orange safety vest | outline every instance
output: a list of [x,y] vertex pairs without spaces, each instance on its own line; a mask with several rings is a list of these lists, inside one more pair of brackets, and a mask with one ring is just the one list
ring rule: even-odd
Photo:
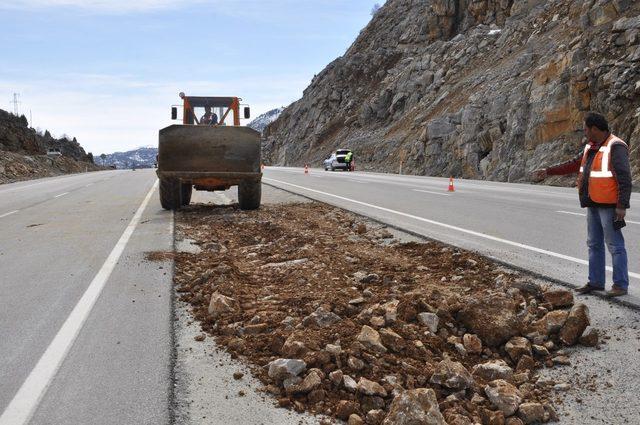
[[[594,202],[602,204],[617,204],[618,200],[618,184],[611,167],[611,149],[614,144],[622,144],[628,149],[627,144],[615,135],[611,134],[600,147],[596,153],[591,165],[588,184],[589,198]],[[590,148],[589,143],[585,147],[578,177],[578,188],[582,188],[582,182],[584,170]]]

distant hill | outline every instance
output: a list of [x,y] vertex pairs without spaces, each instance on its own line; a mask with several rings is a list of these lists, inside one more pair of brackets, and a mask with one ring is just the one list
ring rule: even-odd
[[[75,138],[64,136],[59,139],[55,138],[47,131],[37,131],[30,127],[25,115],[17,116],[6,111],[0,109],[0,183],[53,176],[64,174],[99,170],[101,168],[93,163],[93,155],[85,151]],[[50,156],[46,155],[48,149],[56,149],[59,154]]]
[[[157,152],[158,152],[156,147],[147,146],[124,152],[117,152],[110,154],[106,154],[104,161],[104,166],[116,166],[116,168],[130,168],[135,166],[137,168],[152,168],[156,161]],[[101,165],[103,164],[103,160],[100,156],[95,158],[96,162]]]
[[265,127],[277,119],[285,109],[284,107],[280,108],[277,108],[269,111],[259,116],[249,123],[247,126],[254,129],[259,132],[262,133]]

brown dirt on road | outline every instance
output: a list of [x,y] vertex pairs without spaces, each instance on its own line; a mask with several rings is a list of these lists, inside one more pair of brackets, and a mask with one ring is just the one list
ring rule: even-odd
[[[476,365],[503,359],[514,371],[505,379],[519,389],[522,401],[543,404],[545,422],[556,416],[550,404],[552,382],[537,380],[536,369],[554,366],[554,358],[565,354],[558,336],[569,330],[542,331],[548,313],[571,307],[562,293],[550,298],[542,288],[482,256],[437,243],[397,243],[385,228],[345,211],[318,203],[267,205],[256,211],[240,211],[236,205],[220,207],[193,205],[176,214],[177,237],[195,240],[202,253],[176,253],[175,285],[180,298],[190,304],[203,329],[232,354],[249,362],[267,390],[278,398],[278,405],[340,417],[339,403],[344,400],[354,401],[349,408],[369,423],[380,423],[396,394],[403,390],[426,387],[435,390],[440,409],[448,423],[500,423],[504,414],[486,397],[485,386],[493,379],[474,373],[472,381],[462,385],[466,371],[450,372],[453,384],[436,379],[445,359],[460,363],[470,374]],[[322,382],[306,389],[295,379],[283,382],[268,375],[268,363],[280,358],[299,358],[307,363],[299,378],[317,372]],[[370,395],[349,388],[331,372],[338,370],[356,380],[364,378],[380,384],[388,395]],[[381,348],[360,337],[364,325],[379,331]],[[419,314],[434,313],[439,321],[436,332],[431,332]],[[526,334],[524,351],[504,345],[509,339]],[[479,317],[492,309],[483,309],[483,302],[504,307],[497,317]],[[223,307],[210,314],[209,307],[212,296],[224,295]],[[327,319],[319,325],[313,319],[315,314]],[[470,343],[481,335],[482,347]],[[536,344],[532,353],[530,341]]]

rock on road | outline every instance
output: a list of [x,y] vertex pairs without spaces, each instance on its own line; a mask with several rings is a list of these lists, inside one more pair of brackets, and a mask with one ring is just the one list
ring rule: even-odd
[[[576,189],[568,188],[471,180],[455,180],[455,192],[448,192],[448,179],[428,177],[360,172],[331,172],[313,168],[306,176],[302,168],[265,167],[263,182],[308,197],[335,205],[417,234],[476,251],[509,264],[576,287],[587,283],[586,209],[580,209]],[[626,220],[628,225],[623,231],[629,258],[630,282],[629,295],[620,300],[640,307],[640,246],[637,242],[640,238],[640,197],[633,192]],[[611,274],[609,270],[607,288],[611,286]],[[611,258],[607,252],[607,265]]]

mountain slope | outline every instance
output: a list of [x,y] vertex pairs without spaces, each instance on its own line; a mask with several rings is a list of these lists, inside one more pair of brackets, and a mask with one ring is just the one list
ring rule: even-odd
[[[319,163],[327,153],[339,146],[353,149],[360,168],[395,172],[403,162],[403,170],[410,173],[510,181],[526,181],[530,170],[570,158],[580,150],[582,118],[587,110],[599,110],[611,120],[613,131],[626,140],[636,140],[640,134],[636,110],[640,107],[639,60],[640,3],[628,0],[388,0],[344,55],[330,64],[316,76],[299,101],[290,106],[265,130],[264,159],[273,164],[299,165],[308,162]],[[640,167],[638,148],[632,145],[631,158],[634,171]]]
[[[41,134],[29,127],[27,120],[24,116],[16,116],[0,109],[0,183],[10,182],[20,180],[45,177],[63,174],[96,170],[101,169],[93,163],[93,157],[90,152],[88,155],[75,138],[71,139],[64,137],[59,139],[52,137],[48,130]],[[61,152],[60,156],[50,157],[45,154],[49,148],[56,148]]]
[[140,168],[152,168],[156,162],[157,148],[148,146],[150,147],[142,147],[132,150],[124,152],[116,152],[111,154],[107,154],[103,161],[102,156],[95,159],[102,165],[104,160],[104,166],[116,166],[116,168],[129,168],[133,167]]
[[257,131],[262,133],[266,127],[278,118],[284,110],[286,108],[282,107],[283,108],[277,108],[269,111],[259,116],[250,122],[247,126]]

